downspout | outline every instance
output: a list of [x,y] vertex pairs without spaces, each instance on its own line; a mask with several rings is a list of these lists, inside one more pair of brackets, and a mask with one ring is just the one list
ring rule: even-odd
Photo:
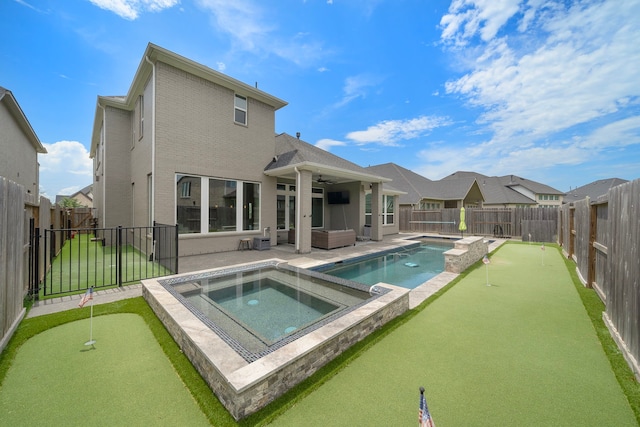
[[[156,179],[155,165],[156,157],[155,152],[156,148],[155,131],[155,125],[156,119],[155,115],[156,107],[155,92],[156,81],[155,83],[156,73],[155,63],[149,60],[148,56],[145,55],[145,61],[149,63],[152,67],[152,110],[151,117],[152,115],[151,136],[151,190],[150,205],[151,217],[149,226],[153,226],[155,221],[155,177]],[[177,219],[173,222],[177,224]]]
[[296,211],[295,228],[295,232],[296,238],[295,236],[296,246],[296,253],[300,253],[300,227],[301,219],[300,215],[301,207],[301,191],[300,184],[301,180],[300,176],[300,172],[297,167],[293,167],[296,173]]
[[[102,212],[99,213],[102,218],[100,226],[102,227],[106,227],[106,196],[106,180],[103,175],[102,184]],[[101,133],[104,133],[104,135],[101,134],[98,144],[98,155],[100,155],[101,145],[102,140],[106,146],[106,111],[105,107],[101,105],[98,100],[98,106],[102,109],[103,113],[103,120]],[[104,175],[106,170],[106,148],[102,153],[102,163],[101,167]]]

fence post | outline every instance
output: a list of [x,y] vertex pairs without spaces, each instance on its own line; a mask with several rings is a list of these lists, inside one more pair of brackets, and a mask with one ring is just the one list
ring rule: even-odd
[[[49,267],[51,264],[51,253],[50,242],[48,245],[48,236],[54,236],[54,232],[49,230],[48,231],[45,227],[44,232],[44,239],[43,258],[44,256],[43,263],[44,267],[43,278],[43,293],[46,297],[47,293],[47,281],[48,271],[50,271]],[[47,256],[47,251],[50,253]]]
[[117,228],[116,243],[117,256],[116,261],[117,279],[117,283],[120,288],[123,284],[122,281],[122,271],[123,267],[122,262],[122,226],[119,225]]
[[38,300],[39,296],[39,241],[40,239],[39,228],[35,226],[35,219],[31,218],[30,221],[30,231],[29,254],[29,284],[31,297],[35,300]]

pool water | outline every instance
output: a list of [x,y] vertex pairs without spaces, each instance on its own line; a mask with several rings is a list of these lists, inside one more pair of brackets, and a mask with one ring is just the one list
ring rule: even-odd
[[267,277],[260,280],[243,283],[241,287],[233,286],[208,292],[206,296],[232,315],[240,322],[252,329],[267,341],[274,341],[307,325],[344,306],[330,302]]
[[356,343],[409,309],[409,290],[395,286],[378,286],[374,289],[364,284],[290,266],[283,260],[273,259],[265,261],[142,281],[144,298],[198,372],[236,420],[246,417],[278,398]]
[[253,360],[303,335],[329,321],[364,303],[372,297],[366,285],[310,271],[305,271],[291,267],[267,265],[262,267],[192,275],[175,279],[161,280],[162,284],[214,331],[234,346],[242,356],[249,360]]
[[423,243],[416,247],[409,249],[401,249],[355,262],[348,262],[336,265],[326,269],[323,268],[319,270],[326,274],[358,282],[370,286],[383,282],[410,289],[415,288],[444,271],[445,264],[444,259],[444,252],[452,248],[454,244],[446,243],[431,243]]

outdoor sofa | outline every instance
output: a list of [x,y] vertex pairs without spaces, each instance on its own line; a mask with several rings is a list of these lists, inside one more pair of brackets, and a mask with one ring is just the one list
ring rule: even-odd
[[316,248],[327,249],[327,250],[347,246],[355,245],[356,241],[356,235],[355,231],[351,229],[345,230],[313,230],[311,238],[311,246]]

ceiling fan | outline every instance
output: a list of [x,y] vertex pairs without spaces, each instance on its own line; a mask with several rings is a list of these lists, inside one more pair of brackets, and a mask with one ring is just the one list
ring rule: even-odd
[[331,179],[326,179],[322,178],[322,175],[319,175],[316,181],[317,183],[334,184],[334,181],[330,180]]

